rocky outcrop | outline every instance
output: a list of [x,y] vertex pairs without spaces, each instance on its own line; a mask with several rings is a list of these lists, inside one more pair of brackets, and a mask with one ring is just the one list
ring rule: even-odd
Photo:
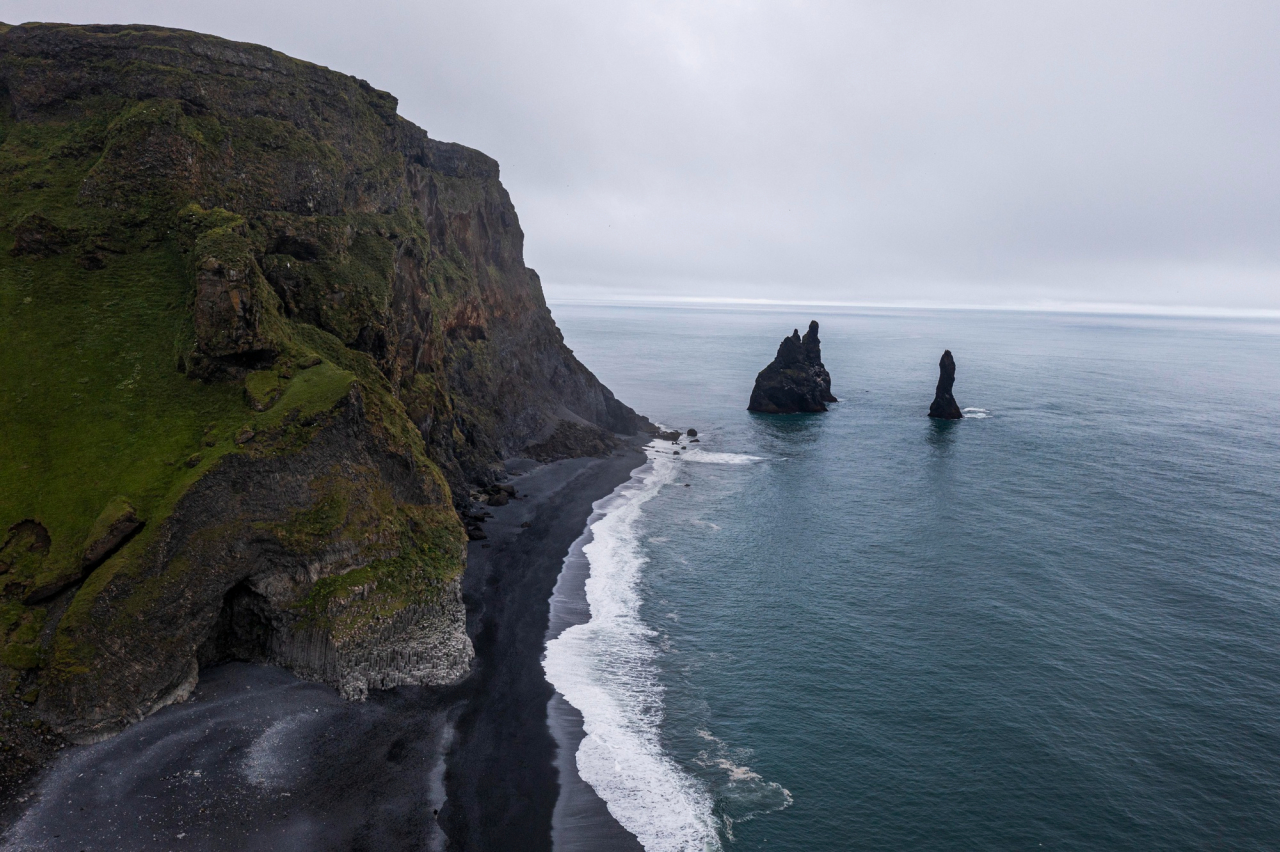
[[952,391],[955,379],[955,362],[950,350],[945,350],[939,362],[940,375],[936,386],[935,397],[929,408],[928,416],[935,419],[954,420],[962,419],[963,415],[953,395]]
[[586,456],[606,456],[621,444],[610,431],[588,424],[566,421],[559,422],[554,432],[546,439],[525,449],[528,457],[544,463],[567,458]]
[[0,532],[0,687],[57,729],[81,740],[103,736],[190,692],[201,664],[236,658],[270,661],[334,686],[350,698],[400,683],[447,683],[466,673],[472,657],[459,590],[467,534],[455,511],[473,487],[490,487],[510,456],[564,457],[610,451],[618,435],[652,428],[599,382],[565,345],[545,303],[537,275],[523,263],[520,223],[491,158],[463,146],[438,141],[396,114],[396,99],[356,79],[255,46],[155,26],[0,25],[0,435]]
[[839,401],[831,394],[831,379],[821,360],[818,322],[812,320],[807,331],[802,338],[797,329],[781,343],[774,361],[758,374],[750,399],[748,411],[777,414],[828,411],[826,403]]

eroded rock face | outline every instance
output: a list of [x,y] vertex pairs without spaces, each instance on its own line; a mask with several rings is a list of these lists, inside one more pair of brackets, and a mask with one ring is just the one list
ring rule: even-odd
[[811,321],[807,331],[802,338],[797,329],[781,343],[774,361],[758,374],[747,410],[762,413],[779,414],[828,411],[826,403],[839,401],[831,394],[831,379],[821,360],[817,321]]
[[[40,320],[45,332],[0,353],[0,396],[14,396],[9,377],[40,378],[70,425],[56,440],[35,434],[40,421],[12,407],[0,429],[31,444],[50,440],[77,463],[72,477],[53,456],[0,458],[4,482],[76,481],[54,502],[35,486],[0,494],[0,605],[0,687],[29,701],[43,719],[78,739],[99,738],[189,693],[201,664],[232,658],[269,661],[333,685],[350,698],[400,683],[447,683],[467,673],[472,655],[459,590],[467,536],[454,509],[474,485],[489,485],[508,457],[560,458],[602,452],[649,423],[613,396],[565,345],[523,254],[523,232],[494,160],[465,146],[437,141],[396,114],[397,99],[353,78],[260,47],[156,26],[0,25],[0,138],[27,138],[19,156],[0,149],[11,251],[0,253],[2,279],[42,282],[18,313],[0,314],[0,338]],[[86,440],[107,420],[118,427],[111,442]]]
[[[456,568],[463,558],[463,534],[439,484],[418,471],[370,430],[358,387],[344,401],[311,425],[292,424],[256,436],[248,453],[228,456],[189,490],[164,524],[164,532],[136,556],[129,571],[108,571],[92,596],[85,595],[64,615],[50,653],[60,673],[43,683],[37,705],[49,721],[78,742],[100,738],[190,692],[193,665],[237,658],[279,664],[306,678],[328,682],[349,698],[363,698],[369,690],[407,683],[446,684],[466,674],[472,657]],[[121,618],[120,603],[146,600],[141,616]],[[298,453],[280,454],[279,446],[301,438],[306,446]]]
[[939,362],[940,374],[935,393],[935,397],[930,406],[928,416],[937,419],[954,420],[963,419],[963,415],[953,395],[952,391],[955,379],[955,362],[950,350],[945,350]]
[[593,426],[576,423],[565,420],[560,422],[553,433],[546,440],[530,446],[526,450],[528,457],[539,461],[546,462],[589,455],[594,456],[606,456],[619,446],[619,442],[610,431]]

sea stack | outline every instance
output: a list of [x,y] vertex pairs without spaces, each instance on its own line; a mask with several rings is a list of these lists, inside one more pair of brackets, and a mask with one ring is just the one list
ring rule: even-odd
[[775,360],[758,374],[747,410],[760,413],[781,414],[805,412],[824,412],[828,410],[825,403],[838,401],[831,393],[831,379],[821,360],[817,321],[812,321],[805,335],[801,337],[797,329],[781,342]]
[[955,377],[956,364],[950,350],[945,350],[939,362],[940,374],[936,388],[935,397],[930,407],[928,416],[932,418],[950,420],[963,419],[963,415],[952,393]]

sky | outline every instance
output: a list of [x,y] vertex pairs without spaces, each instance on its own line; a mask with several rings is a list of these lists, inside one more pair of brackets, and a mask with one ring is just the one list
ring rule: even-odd
[[367,80],[399,97],[400,113],[438,138],[475,147],[496,158],[526,234],[526,256],[552,299],[731,299],[845,303],[995,306],[1158,306],[1166,310],[1280,311],[1280,2],[847,0],[843,2],[602,0],[360,0],[162,0],[0,0],[0,22],[157,23],[259,43]]

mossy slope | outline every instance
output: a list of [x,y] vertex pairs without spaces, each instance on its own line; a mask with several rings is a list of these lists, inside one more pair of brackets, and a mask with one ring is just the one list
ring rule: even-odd
[[[562,452],[596,452],[611,445],[607,432],[630,432],[647,424],[599,383],[566,349],[522,254],[523,232],[491,158],[435,139],[396,115],[396,100],[363,82],[262,48],[165,28],[29,24],[0,28],[0,490],[0,685],[35,703],[43,717],[76,736],[97,736],[184,694],[197,662],[232,657],[271,659],[351,694],[400,682],[440,682],[464,672],[470,657],[458,591],[465,539],[451,504],[503,459],[559,435],[579,435]],[[238,625],[248,618],[262,640],[249,645]]]

